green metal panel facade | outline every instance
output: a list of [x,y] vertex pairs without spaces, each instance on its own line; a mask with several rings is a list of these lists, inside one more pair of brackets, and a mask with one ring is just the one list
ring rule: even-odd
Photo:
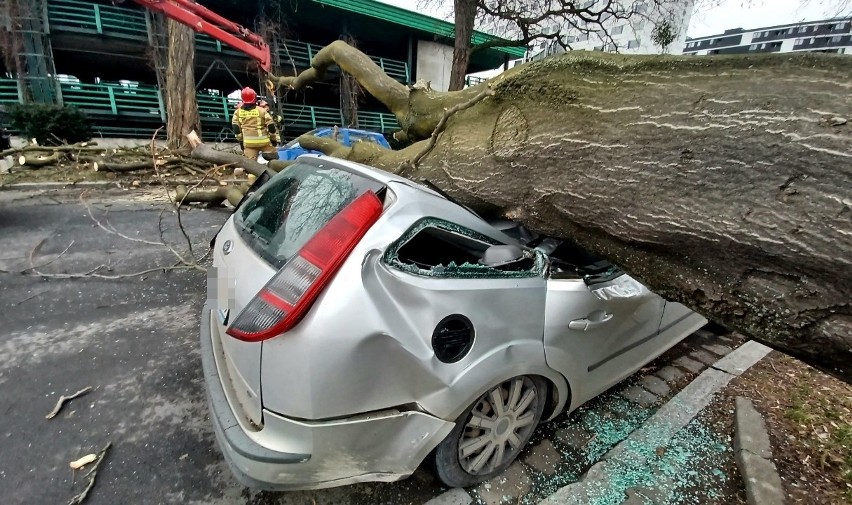
[[[386,21],[450,39],[454,38],[454,24],[422,14],[372,0],[313,0],[314,2]],[[521,58],[525,53],[525,47],[502,47],[493,49],[502,52],[513,58]],[[501,40],[497,37],[481,32],[473,32],[472,43],[476,45],[495,40]]]

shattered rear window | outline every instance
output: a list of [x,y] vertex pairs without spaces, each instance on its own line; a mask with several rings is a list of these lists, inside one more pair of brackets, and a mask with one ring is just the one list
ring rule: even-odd
[[511,264],[494,267],[478,263],[489,246],[502,244],[480,233],[438,218],[430,217],[419,221],[388,248],[383,258],[385,263],[399,270],[412,274],[430,277],[459,278],[524,278],[541,276],[545,266],[545,257],[541,252],[528,249],[524,251],[524,258]]
[[238,232],[249,247],[275,267],[280,268],[292,257],[327,223],[355,198],[368,191],[378,193],[384,188],[383,184],[343,169],[325,160],[314,161],[310,159],[292,165],[272,178],[236,211],[235,221]]

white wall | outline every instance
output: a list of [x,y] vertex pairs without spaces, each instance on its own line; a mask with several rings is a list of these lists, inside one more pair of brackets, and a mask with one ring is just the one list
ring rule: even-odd
[[417,81],[422,80],[431,82],[431,88],[440,91],[447,91],[449,86],[452,62],[453,47],[433,42],[419,40],[417,44],[416,74],[415,78]]

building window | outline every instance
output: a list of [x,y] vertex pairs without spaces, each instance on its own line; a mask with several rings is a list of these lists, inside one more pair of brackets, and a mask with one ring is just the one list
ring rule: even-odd
[[833,36],[828,40],[832,43],[837,43],[841,41],[842,40],[842,36]]
[[595,51],[601,51],[603,50],[603,46],[602,45],[600,46],[596,46],[592,49]]
[[577,41],[580,42],[587,41],[589,38],[589,34],[587,33],[585,33],[578,36]]
[[804,44],[805,40],[801,38],[797,38],[799,39],[795,39],[794,44],[795,45],[800,45]]
[[618,35],[623,33],[624,27],[625,26],[621,25],[613,28],[611,32],[612,35]]
[[634,24],[634,27],[636,31],[643,29],[645,25],[645,20],[640,20]]
[[631,49],[639,47],[640,43],[638,40],[633,40],[628,42],[628,49]]
[[757,50],[758,48],[758,44],[753,44],[749,46],[749,50],[752,51]]
[[789,34],[795,33],[794,32],[794,28],[789,28],[786,33]]

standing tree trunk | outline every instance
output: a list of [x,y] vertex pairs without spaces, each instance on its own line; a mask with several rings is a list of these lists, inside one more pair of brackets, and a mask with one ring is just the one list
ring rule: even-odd
[[455,24],[455,38],[451,73],[449,87],[449,91],[460,90],[464,88],[466,75],[471,54],[471,40],[476,14],[476,0],[454,0]]
[[195,50],[194,31],[190,28],[173,20],[168,20],[168,64],[166,72],[167,132],[167,141],[169,149],[179,149],[186,143],[185,136],[193,130],[200,132],[200,124],[196,96],[194,71],[195,57]]
[[[385,75],[367,56],[337,41],[316,54],[312,68],[296,78],[280,78],[277,83],[300,89],[321,76],[332,63],[355,75],[364,88],[392,110],[410,139],[421,139],[445,124],[433,147],[426,139],[397,152],[359,143],[351,148],[309,137],[300,138],[301,146],[398,172],[414,180],[426,178],[463,203],[479,211],[513,219],[540,233],[574,241],[614,263],[668,299],[683,302],[703,315],[852,383],[852,84],[852,59],[819,54],[747,55],[732,57],[680,57],[628,56],[575,52],[516,67],[482,85],[451,93],[404,87]],[[459,111],[445,120],[445,111]]]
[[27,72],[25,63],[23,35],[21,18],[27,14],[32,7],[28,5],[21,5],[21,0],[6,0],[0,9],[0,49],[3,55],[4,65],[8,71],[14,71],[22,101],[29,104],[32,100],[26,81]]

